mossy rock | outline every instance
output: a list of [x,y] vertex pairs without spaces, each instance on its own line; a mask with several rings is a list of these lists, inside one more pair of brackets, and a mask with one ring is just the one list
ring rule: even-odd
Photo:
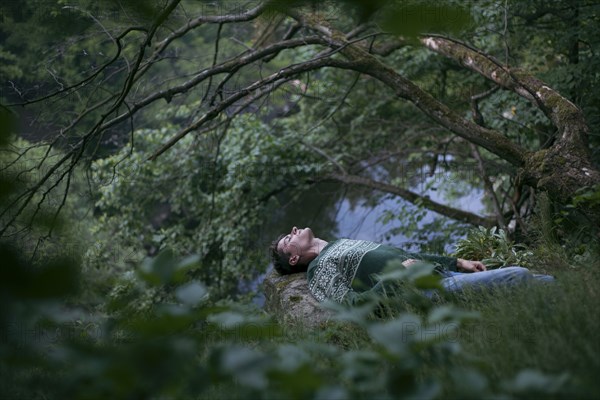
[[279,323],[284,324],[292,323],[297,324],[301,324],[308,328],[314,328],[325,325],[332,315],[331,311],[322,308],[317,300],[313,297],[309,291],[305,273],[292,274],[288,275],[281,275],[273,269],[265,278],[263,284],[263,288],[265,295],[265,309],[276,318]]

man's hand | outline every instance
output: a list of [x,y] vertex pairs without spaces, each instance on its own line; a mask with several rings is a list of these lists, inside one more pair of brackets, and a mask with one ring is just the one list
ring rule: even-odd
[[406,268],[407,268],[414,264],[419,262],[418,260],[412,259],[408,259],[404,261],[403,260],[402,265]]
[[459,259],[461,258],[457,259],[457,268],[459,271],[466,272],[475,272],[486,271],[486,267],[485,266],[482,262],[478,261],[473,261],[461,259]]

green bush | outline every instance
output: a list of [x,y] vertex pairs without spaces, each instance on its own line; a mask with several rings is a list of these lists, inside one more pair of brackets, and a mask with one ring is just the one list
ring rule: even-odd
[[532,256],[533,252],[525,245],[512,242],[508,237],[506,231],[493,227],[489,229],[480,226],[469,231],[466,238],[460,240],[454,253],[455,257],[473,260],[480,260],[490,269],[499,268],[507,266],[516,265],[527,267],[535,266]]

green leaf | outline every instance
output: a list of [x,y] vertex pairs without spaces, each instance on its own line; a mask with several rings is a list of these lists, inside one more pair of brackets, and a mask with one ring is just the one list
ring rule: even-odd
[[374,323],[367,328],[368,332],[372,339],[386,349],[390,353],[399,356],[403,355],[409,352],[408,344],[421,336],[421,320],[417,315],[411,314],[403,314],[397,319],[381,323]]
[[247,348],[237,346],[225,350],[220,359],[220,366],[223,371],[230,374],[242,385],[257,389],[262,389],[266,388],[268,381],[266,376],[267,368],[270,364],[268,359],[263,353]]
[[463,393],[470,397],[484,394],[487,390],[489,386],[489,383],[486,377],[479,371],[473,368],[456,367],[451,372],[451,373],[456,389],[459,393]]
[[195,306],[202,301],[208,299],[208,292],[205,286],[197,281],[193,281],[178,288],[175,293],[176,297],[180,301],[184,304],[190,306]]
[[144,280],[152,285],[157,286],[163,284],[168,284],[172,282],[177,263],[174,257],[173,253],[169,248],[159,253],[158,257],[144,260],[138,271],[139,276]]
[[325,308],[333,311],[334,313],[333,319],[340,321],[354,322],[359,325],[363,325],[367,323],[369,315],[373,312],[377,304],[375,301],[370,301],[364,304],[358,305],[351,305],[341,304],[328,300],[321,304]]
[[569,380],[569,374],[565,372],[559,375],[549,375],[537,370],[530,369],[526,369],[519,372],[513,380],[508,382],[503,385],[506,389],[519,393],[532,392],[550,393],[555,393]]
[[310,364],[311,359],[305,349],[303,349],[295,345],[289,344],[282,344],[278,349],[278,354],[280,361],[278,364],[278,368],[283,371],[291,372],[295,371],[305,364]]
[[341,386],[331,385],[333,386],[322,386],[317,392],[314,397],[315,400],[344,400],[350,398],[349,394],[345,388]]

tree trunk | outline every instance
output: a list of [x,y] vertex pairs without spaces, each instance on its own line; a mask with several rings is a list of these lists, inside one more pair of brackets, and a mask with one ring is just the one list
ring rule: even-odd
[[[588,127],[582,112],[576,105],[538,79],[523,71],[509,68],[481,51],[456,41],[445,38],[429,36],[421,40],[427,47],[456,61],[465,67],[474,71],[495,83],[505,90],[509,90],[527,99],[544,112],[557,128],[557,141],[549,148],[527,153],[520,170],[520,176],[524,183],[534,188],[548,193],[551,199],[561,204],[568,204],[579,189],[600,184],[600,171],[591,164],[588,143]],[[583,212],[600,225],[600,211],[597,206],[584,206]]]

